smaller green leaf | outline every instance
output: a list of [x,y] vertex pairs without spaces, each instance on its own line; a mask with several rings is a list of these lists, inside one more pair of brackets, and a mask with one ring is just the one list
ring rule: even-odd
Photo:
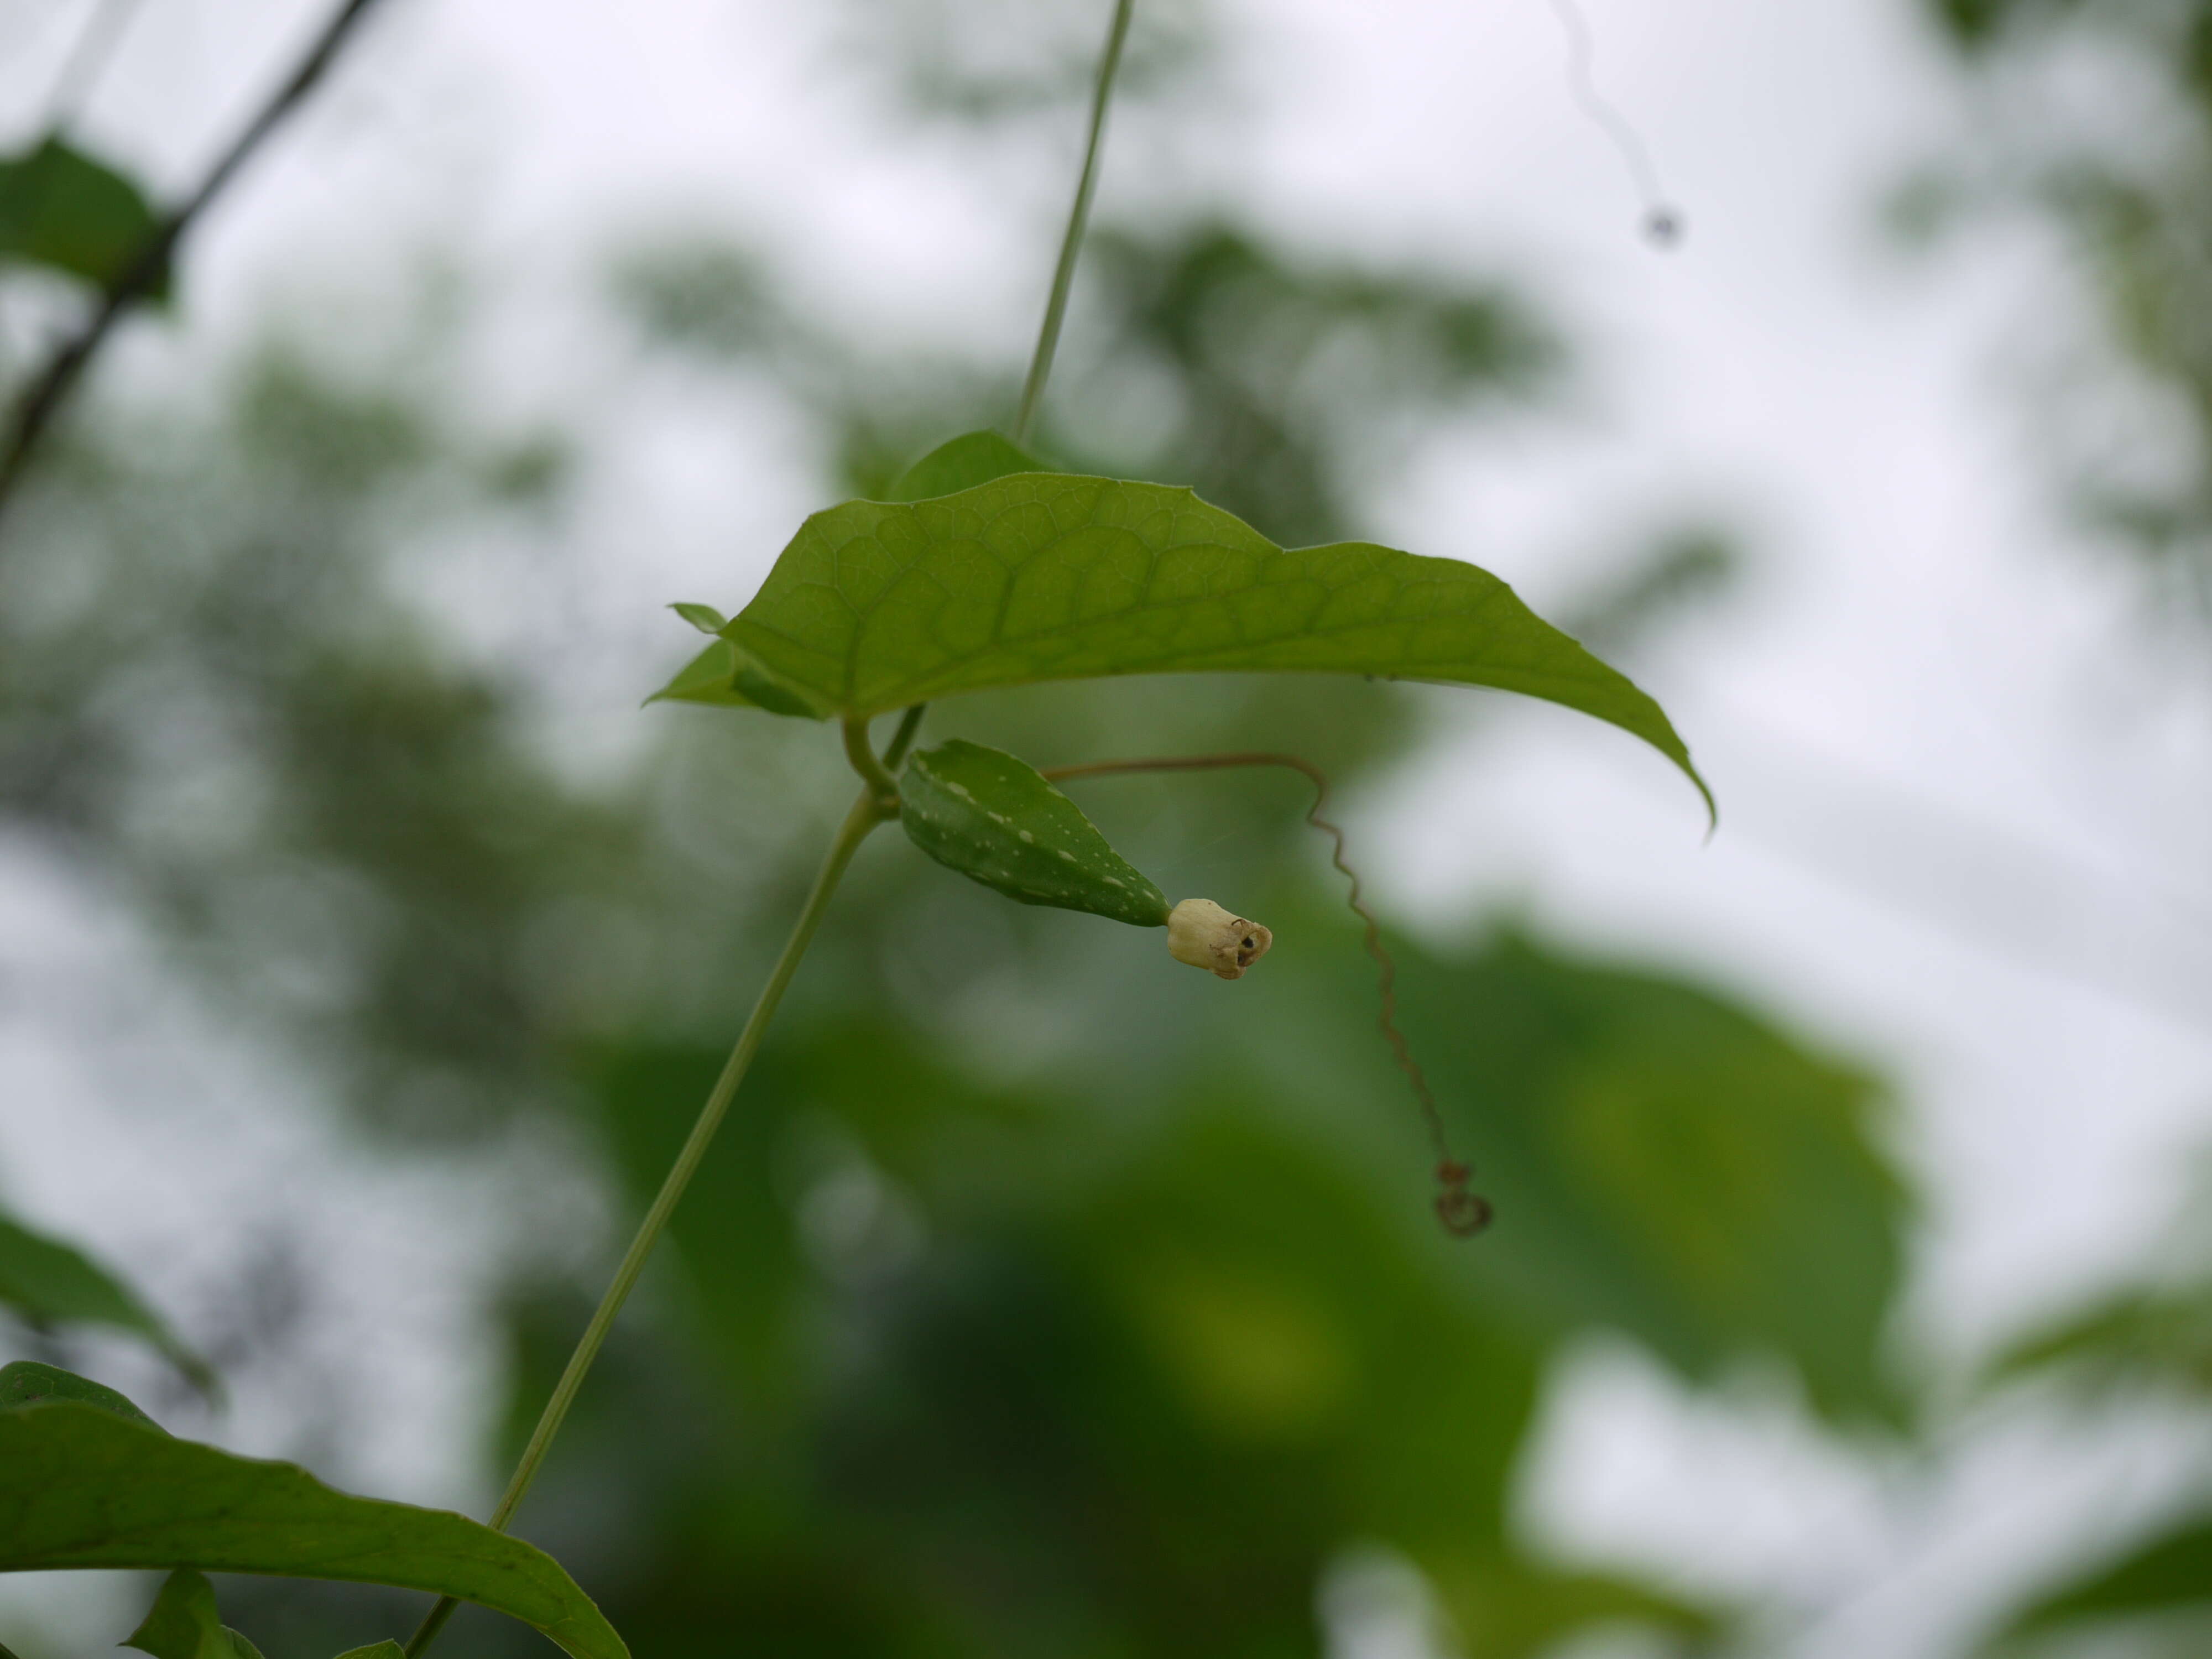
[[995,432],[982,429],[950,440],[915,462],[890,486],[884,499],[894,502],[908,502],[950,495],[1016,473],[1051,471],[1047,465]]
[[934,860],[1020,902],[1079,910],[1140,927],[1166,926],[1170,908],[1161,890],[1120,857],[1077,806],[1033,769],[1012,755],[957,739],[912,756],[901,780],[901,823],[914,843]]
[[214,1589],[206,1577],[195,1571],[179,1570],[169,1574],[143,1622],[120,1645],[137,1649],[158,1659],[263,1659],[258,1650],[242,1635],[221,1625]]
[[686,602],[678,602],[668,607],[704,635],[718,635],[728,620],[713,607],[702,604]]
[[186,1348],[127,1285],[73,1247],[32,1231],[0,1213],[0,1301],[33,1322],[97,1323],[130,1332],[149,1340],[205,1391],[214,1387],[214,1376],[205,1363]]
[[337,1659],[405,1659],[405,1650],[398,1642],[387,1639],[370,1645],[356,1648],[337,1656]]
[[27,1360],[13,1362],[0,1369],[0,1412],[57,1400],[87,1404],[157,1429],[161,1426],[121,1393],[90,1379],[44,1363]]
[[[126,177],[50,134],[34,149],[0,161],[0,260],[40,264],[106,287],[122,275],[160,228],[155,214],[143,192]],[[155,291],[155,298],[167,297],[166,274]]]

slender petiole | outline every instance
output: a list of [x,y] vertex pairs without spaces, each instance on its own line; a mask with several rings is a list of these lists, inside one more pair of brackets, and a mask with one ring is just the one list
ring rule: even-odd
[[871,746],[866,720],[847,718],[842,723],[843,741],[849,763],[868,787],[878,808],[888,817],[896,815],[899,793],[895,781],[884,762],[878,758]]
[[1493,1217],[1490,1202],[1469,1188],[1470,1168],[1453,1154],[1442,1115],[1424,1072],[1414,1058],[1396,1022],[1395,963],[1382,939],[1378,922],[1362,900],[1360,878],[1346,860],[1343,830],[1321,815],[1330,793],[1327,775],[1315,764],[1294,755],[1267,751],[1245,751],[1191,757],[1149,757],[1045,769],[1040,775],[1054,782],[1097,776],[1273,766],[1299,772],[1314,786],[1315,797],[1305,820],[1333,840],[1332,862],[1348,881],[1347,905],[1364,924],[1365,951],[1377,965],[1380,1000],[1378,1026],[1413,1092],[1437,1162],[1438,1194],[1435,1205],[1444,1228],[1456,1236],[1468,1237],[1485,1230]]
[[[896,793],[888,769],[902,759],[919,726],[924,705],[909,708],[881,761],[868,748],[865,721],[846,723],[847,750],[858,770],[865,754],[866,786],[846,816],[789,936],[719,1078],[571,1355],[489,1523],[495,1530],[504,1530],[539,1469],[616,1319],[704,1157],[851,860],[869,832],[896,812]],[[404,1648],[409,1659],[422,1654],[458,1607],[457,1599],[444,1596],[430,1609]]]

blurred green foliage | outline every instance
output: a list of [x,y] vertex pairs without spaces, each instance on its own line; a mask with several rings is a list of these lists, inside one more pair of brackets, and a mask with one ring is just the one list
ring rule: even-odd
[[213,1377],[203,1361],[188,1349],[134,1290],[76,1247],[30,1230],[0,1211],[0,1304],[35,1328],[88,1323],[129,1332],[145,1340],[173,1362],[200,1387],[213,1387]]
[[[0,160],[0,264],[15,263],[40,267],[104,288],[124,276],[159,228],[149,199],[132,180],[54,134],[47,134],[30,149]],[[167,297],[167,274],[150,292],[157,299]]]
[[[2066,498],[2083,525],[2136,562],[2162,612],[2212,621],[2212,4],[2204,0],[1923,0],[1984,87],[1969,140],[1923,171],[1901,200],[1906,225],[1923,234],[1984,211],[2025,211],[2062,234],[2091,297],[2110,359],[2068,364],[2048,408]],[[2073,76],[2130,118],[2109,126],[2058,117]],[[2138,405],[2131,413],[2114,406],[2115,368],[2121,399]]]
[[[2053,1390],[2074,1412],[2107,1410],[2148,1401],[2212,1413],[2212,1258],[2203,1235],[2189,1226],[2204,1213],[2211,1165],[2184,1211],[2185,1226],[2156,1254],[2156,1277],[2127,1285],[2021,1337],[1990,1363],[1984,1381],[1990,1388]],[[2017,1637],[2085,1635],[2091,1639],[2133,1628],[2155,1644],[2169,1636],[2175,1654],[2197,1652],[2212,1632],[2212,1518],[2199,1500],[2114,1553],[2057,1576],[2060,1581],[2014,1613],[2005,1633]]]

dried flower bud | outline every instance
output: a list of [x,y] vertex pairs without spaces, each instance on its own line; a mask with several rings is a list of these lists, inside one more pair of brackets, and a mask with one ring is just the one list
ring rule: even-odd
[[1186,899],[1175,906],[1168,920],[1169,949],[1176,961],[1206,969],[1226,980],[1237,980],[1272,946],[1272,931],[1246,918],[1236,916],[1209,899]]

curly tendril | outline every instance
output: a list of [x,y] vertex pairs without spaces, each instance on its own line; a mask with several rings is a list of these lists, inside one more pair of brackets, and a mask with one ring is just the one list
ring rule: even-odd
[[1377,1024],[1414,1096],[1437,1161],[1435,1210],[1444,1230],[1456,1237],[1471,1237],[1488,1227],[1495,1213],[1489,1201],[1470,1188],[1470,1166],[1455,1156],[1433,1091],[1396,1023],[1395,962],[1383,942],[1378,921],[1363,901],[1361,878],[1346,859],[1346,837],[1340,827],[1321,815],[1330,794],[1328,779],[1319,768],[1300,757],[1283,753],[1253,751],[1189,757],[1153,757],[1097,763],[1044,769],[1041,775],[1054,782],[1093,776],[1273,766],[1299,772],[1314,786],[1315,796],[1305,822],[1332,838],[1332,864],[1348,881],[1347,904],[1364,926],[1364,950],[1377,966],[1380,1006]]

